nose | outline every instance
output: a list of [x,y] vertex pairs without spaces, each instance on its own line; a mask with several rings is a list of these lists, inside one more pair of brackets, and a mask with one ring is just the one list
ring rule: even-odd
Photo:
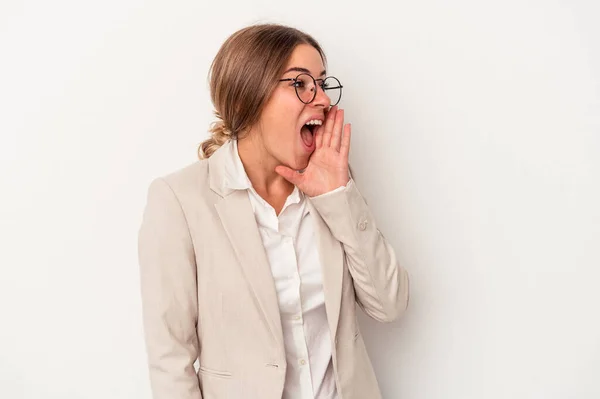
[[311,104],[311,105],[320,107],[327,108],[330,106],[331,102],[330,98],[328,96],[319,84],[316,85],[316,90],[317,90],[315,98]]

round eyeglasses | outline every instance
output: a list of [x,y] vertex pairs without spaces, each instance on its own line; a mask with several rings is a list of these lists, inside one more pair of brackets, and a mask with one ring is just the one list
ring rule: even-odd
[[280,79],[279,82],[288,81],[292,81],[298,98],[305,104],[309,104],[316,98],[317,90],[317,83],[329,98],[332,106],[337,105],[341,98],[343,87],[338,79],[332,76],[324,78],[314,79],[310,74],[302,73],[295,78]]

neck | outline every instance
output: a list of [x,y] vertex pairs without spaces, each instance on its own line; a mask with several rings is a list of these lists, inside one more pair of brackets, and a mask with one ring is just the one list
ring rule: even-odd
[[249,134],[244,138],[238,141],[238,152],[247,175],[254,188],[265,200],[269,201],[269,198],[281,196],[287,197],[293,191],[294,185],[275,172],[275,167],[281,164],[274,157],[270,155],[261,141],[257,134]]

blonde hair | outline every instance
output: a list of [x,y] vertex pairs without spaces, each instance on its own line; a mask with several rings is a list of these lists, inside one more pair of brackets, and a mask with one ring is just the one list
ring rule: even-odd
[[210,94],[217,120],[212,123],[209,130],[211,137],[200,144],[198,154],[200,159],[209,158],[215,151],[229,140],[236,139],[242,135],[258,122],[263,108],[278,83],[279,78],[296,46],[300,44],[307,44],[312,46],[319,52],[325,64],[326,60],[323,50],[313,37],[295,28],[277,24],[260,24],[250,26],[237,31],[224,42],[211,64],[209,75]]

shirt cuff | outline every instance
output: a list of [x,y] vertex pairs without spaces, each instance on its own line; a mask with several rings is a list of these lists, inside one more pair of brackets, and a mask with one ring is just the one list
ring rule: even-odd
[[345,186],[341,186],[333,190],[320,195],[313,197],[309,197],[312,198],[318,199],[321,198],[325,198],[339,192],[348,190],[352,187],[353,183],[353,179],[351,177],[348,182]]

